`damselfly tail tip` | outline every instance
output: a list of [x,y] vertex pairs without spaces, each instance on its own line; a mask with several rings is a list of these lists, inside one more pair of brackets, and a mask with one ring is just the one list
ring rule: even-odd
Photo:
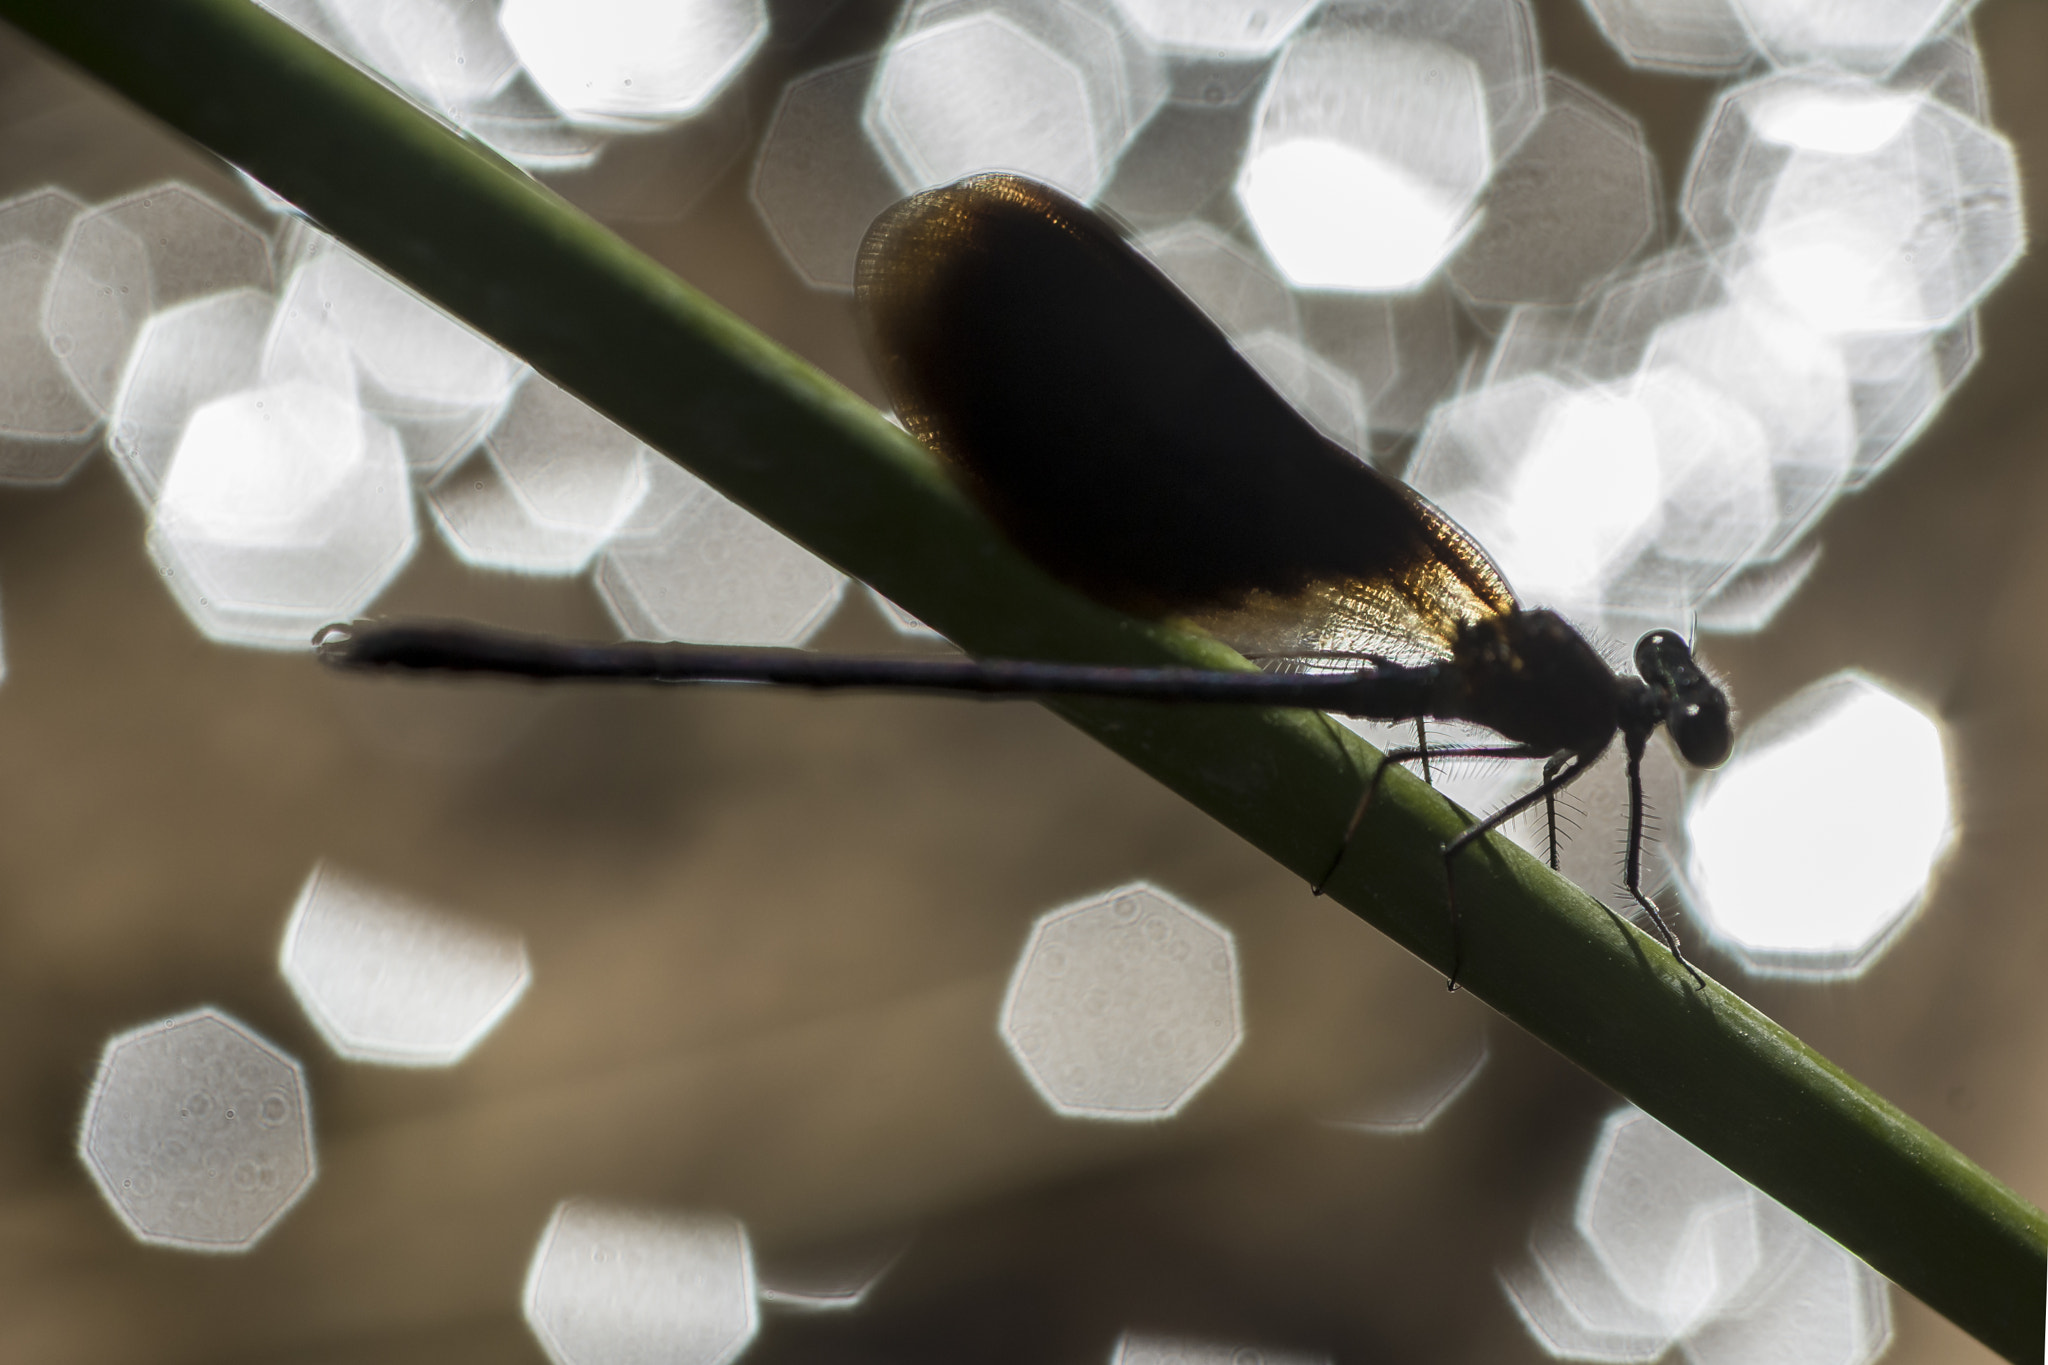
[[353,651],[357,630],[357,623],[334,622],[323,626],[314,633],[311,640],[313,651],[320,661],[331,666],[346,666],[354,662]]

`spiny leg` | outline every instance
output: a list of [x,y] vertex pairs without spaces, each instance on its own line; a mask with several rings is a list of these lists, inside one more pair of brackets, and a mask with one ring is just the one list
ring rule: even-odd
[[1654,903],[1641,889],[1641,854],[1645,807],[1640,770],[1647,737],[1630,734],[1626,738],[1627,772],[1630,800],[1630,816],[1625,857],[1625,878],[1627,890],[1636,903],[1647,913],[1654,927],[1675,958],[1703,990],[1706,984],[1701,974],[1684,955],[1677,937],[1667,924]]
[[1430,752],[1426,729],[1426,718],[1418,715],[1415,720],[1417,739],[1416,747],[1420,752],[1423,779],[1427,785],[1434,785],[1430,762]]
[[1443,854],[1452,942],[1452,960],[1446,988],[1455,992],[1462,958],[1461,918],[1456,892],[1454,860],[1457,854],[1485,835],[1541,801],[1553,800],[1556,793],[1584,774],[1599,755],[1587,756],[1568,752],[1551,756],[1546,762],[1544,779],[1538,787],[1475,824],[1444,846]]
[[1355,835],[1375,798],[1381,782],[1392,766],[1432,755],[1438,758],[1496,758],[1529,759],[1546,757],[1543,751],[1524,745],[1495,745],[1424,749],[1403,748],[1387,750],[1370,778],[1346,826],[1337,851],[1328,869],[1311,887],[1312,894],[1320,895],[1341,866]]
[[1570,756],[1569,751],[1562,751],[1546,760],[1543,771],[1544,783],[1549,866],[1554,871],[1560,871],[1560,853],[1557,834],[1556,788],[1549,785]]

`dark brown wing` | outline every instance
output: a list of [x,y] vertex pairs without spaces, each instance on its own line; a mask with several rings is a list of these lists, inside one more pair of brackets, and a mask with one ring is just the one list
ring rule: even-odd
[[1515,608],[1515,599],[1493,562],[1456,526],[1412,490],[1379,474],[1321,435],[1267,385],[1204,314],[1100,217],[1044,186],[1010,175],[984,175],[910,198],[878,218],[862,246],[857,285],[873,355],[905,424],[948,463],[1013,541],[1052,574],[1104,603],[1141,616],[1194,622],[1248,654],[1336,650],[1413,660],[1444,656],[1460,624]]

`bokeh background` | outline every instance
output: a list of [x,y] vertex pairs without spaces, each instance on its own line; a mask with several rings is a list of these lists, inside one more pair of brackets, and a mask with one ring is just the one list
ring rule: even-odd
[[[856,1312],[767,1316],[749,1361],[1106,1361],[1122,1332],[1178,1335],[1354,1361],[1542,1360],[1499,1284],[1541,1222],[1567,1207],[1614,1096],[1050,716],[1030,706],[769,695],[580,693],[330,677],[304,655],[220,646],[192,629],[143,546],[148,516],[99,454],[59,488],[0,491],[0,781],[0,1094],[0,1359],[49,1362],[541,1360],[518,1305],[532,1245],[556,1202],[575,1196],[741,1217],[766,1272],[907,1241],[908,1249]],[[2048,276],[2026,259],[1982,307],[1977,367],[1928,431],[1883,476],[1830,510],[1812,575],[1763,632],[1708,637],[1705,651],[1750,716],[1846,666],[1862,669],[1941,719],[1955,785],[1957,838],[1912,925],[1865,974],[1833,983],[1755,978],[1704,946],[1705,966],[2038,1204],[2048,1197],[2048,1000],[2037,987],[2048,949],[2036,888],[2048,732],[2040,718],[2048,409],[2039,380]],[[1047,908],[1143,877],[1188,900],[1236,934],[1248,1032],[1231,1065],[1172,1123],[1104,1126],[1056,1118],[1017,1072],[994,1027],[1008,975],[1034,918]],[[137,1244],[110,1213],[74,1151],[78,1120],[106,1038],[204,1003],[227,1009],[304,1063],[321,1172],[302,1202],[248,1256],[196,1256]],[[278,937],[308,871],[322,859],[523,935],[534,969],[529,993],[471,1058],[446,1071],[345,1064],[322,1042],[277,971]],[[809,286],[769,237],[751,190],[757,150],[789,79],[883,44],[888,5],[771,5],[776,26],[719,113],[745,131],[697,195],[665,198],[587,174],[557,186],[722,305],[876,400],[847,296]],[[55,183],[90,204],[175,177],[261,224],[270,219],[233,172],[0,28],[0,197]],[[588,637],[618,633],[589,581],[485,572],[429,536],[377,611],[453,615]],[[1537,4],[1543,60],[1639,117],[1672,195],[1718,83],[1627,67],[1576,3]],[[2048,13],[2025,0],[1988,0],[1974,15],[1995,121],[2028,169],[2048,144]],[[1989,1353],[1898,1292],[1890,1361],[1976,1361]],[[1467,1068],[1483,1044],[1485,1067],[1423,1132],[1374,1133],[1332,1121],[1391,1108]],[[865,594],[850,593],[812,646],[846,650],[908,647]],[[1840,794],[1877,810],[1902,798],[1881,785]]]

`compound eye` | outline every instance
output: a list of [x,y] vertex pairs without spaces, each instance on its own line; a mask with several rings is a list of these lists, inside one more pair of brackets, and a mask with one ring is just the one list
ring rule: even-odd
[[1693,663],[1691,650],[1684,638],[1669,630],[1654,630],[1641,637],[1634,650],[1634,660],[1639,678],[1654,684],[1674,685],[1679,679],[1698,671]]
[[1732,751],[1734,737],[1726,696],[1708,683],[1703,690],[1689,689],[1689,694],[1673,698],[1668,705],[1666,716],[1667,728],[1687,762],[1698,768],[1715,768],[1726,762]]

